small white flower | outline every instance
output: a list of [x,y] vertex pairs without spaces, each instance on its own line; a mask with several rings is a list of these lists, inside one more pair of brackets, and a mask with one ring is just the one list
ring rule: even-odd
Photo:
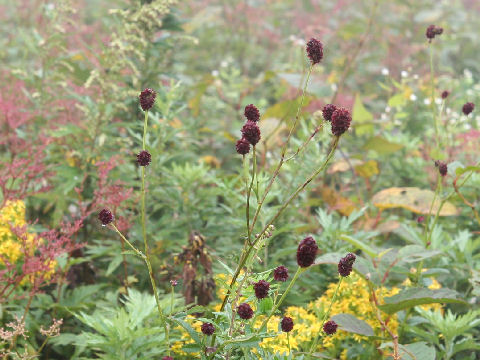
[[226,68],[228,66],[228,62],[224,60],[223,60],[220,65],[222,66],[220,67]]
[[211,73],[212,76],[217,77],[219,75],[219,71],[217,70],[213,70]]
[[410,100],[412,101],[416,101],[417,100],[417,96],[415,94],[411,94],[410,96]]
[[416,81],[417,80],[419,79],[419,75],[418,74],[414,74],[413,77]]
[[401,76],[402,78],[406,78],[408,76],[408,72],[404,70],[402,71],[401,72]]
[[448,107],[447,109],[446,107],[446,113],[449,114],[452,112],[452,109]]
[[387,120],[388,119],[387,114],[383,113],[381,115],[381,120]]
[[385,112],[388,113],[392,110],[391,109],[388,105],[385,109]]
[[442,103],[442,99],[440,98],[435,98],[435,102],[438,106],[439,105]]
[[385,76],[389,75],[389,70],[386,68],[382,68],[381,73],[383,73],[381,74]]
[[425,98],[427,99],[423,99],[425,100],[423,101],[425,105],[430,105],[431,103],[430,99],[429,98]]
[[337,84],[333,83],[332,82],[331,87],[332,91],[337,91]]

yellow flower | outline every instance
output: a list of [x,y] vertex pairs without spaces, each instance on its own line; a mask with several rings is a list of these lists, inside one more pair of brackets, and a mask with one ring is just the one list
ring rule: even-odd
[[[23,258],[24,245],[22,241],[16,234],[12,232],[12,227],[22,227],[27,225],[25,218],[25,203],[21,200],[8,200],[0,210],[0,265],[5,264],[5,260],[13,264],[20,262]],[[35,240],[35,235],[30,233],[25,233],[25,239],[26,247],[32,254],[35,250],[34,246]],[[56,265],[56,261],[53,261],[48,264],[51,270],[43,274],[47,279],[50,279],[54,272]],[[33,275],[24,278],[21,283],[22,285],[26,283],[35,281]]]
[[[329,305],[338,283],[331,283],[321,297],[304,307],[291,306],[286,309],[285,314],[294,320],[294,328],[290,333],[290,343],[292,351],[308,351],[312,342],[321,330],[323,316]],[[335,302],[332,306],[331,314],[348,313],[367,322],[378,336],[385,335],[377,318],[370,300],[370,295],[367,281],[355,274],[353,274],[342,282]],[[338,330],[336,334],[324,337],[316,350],[321,351],[322,347],[334,351],[339,343],[351,339],[358,342],[367,341],[366,337]],[[288,341],[285,333],[280,333],[275,337],[264,339],[260,344],[263,348],[280,353],[288,353]],[[395,295],[401,290],[397,288],[390,289],[380,288],[375,291],[379,302],[383,303],[383,298]],[[398,324],[396,316],[382,318],[393,332],[397,332]],[[278,325],[281,319],[277,317],[272,317],[267,327],[270,332],[278,332]],[[346,359],[346,352],[337,353],[342,359]]]

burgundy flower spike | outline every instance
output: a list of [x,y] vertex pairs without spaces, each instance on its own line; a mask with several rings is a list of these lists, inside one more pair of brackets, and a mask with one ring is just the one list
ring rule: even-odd
[[258,122],[260,118],[260,113],[258,109],[255,105],[251,104],[245,107],[244,114],[247,119],[248,120],[256,122]]
[[154,104],[156,96],[156,92],[152,89],[151,88],[147,88],[141,92],[139,96],[140,104],[144,112],[152,108]]
[[284,266],[280,266],[274,269],[273,277],[274,275],[274,280],[284,282],[288,279],[289,275],[288,273],[288,269]]
[[111,211],[107,209],[102,209],[104,210],[101,210],[98,216],[99,219],[103,225],[107,225],[113,221],[114,219],[114,217]]
[[313,66],[314,65],[321,62],[323,56],[323,44],[318,40],[314,38],[311,38],[308,42],[307,44],[306,51],[309,58]]
[[246,123],[243,127],[241,131],[244,139],[246,139],[250,144],[254,146],[260,141],[261,137],[260,129],[256,123],[256,122],[248,120]]
[[316,255],[318,251],[318,246],[313,237],[309,236],[302,240],[299,245],[297,251],[297,262],[299,266],[305,268],[310,266],[314,263]]
[[284,317],[281,322],[281,328],[283,332],[288,332],[292,331],[294,324],[293,319],[289,317]]

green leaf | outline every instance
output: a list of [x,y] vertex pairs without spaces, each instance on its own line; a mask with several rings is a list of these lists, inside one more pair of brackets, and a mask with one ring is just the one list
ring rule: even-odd
[[350,314],[338,314],[333,316],[332,315],[332,320],[336,322],[339,325],[340,329],[349,332],[369,337],[374,336],[374,332],[370,325],[364,321],[359,319],[354,316]]
[[109,265],[105,274],[105,276],[108,276],[113,273],[122,262],[123,258],[120,256],[116,256],[110,261]]
[[377,255],[377,251],[368,245],[359,240],[356,239],[347,235],[340,235],[340,239],[346,241],[352,245],[366,253],[370,256],[372,257],[376,257]]
[[359,135],[368,134],[372,134],[374,129],[372,122],[373,118],[373,114],[368,111],[363,104],[358,94],[356,94],[355,101],[353,108],[353,113],[352,117],[356,132]]
[[121,254],[124,255],[131,255],[138,256],[140,257],[137,252],[136,252],[133,250],[124,250],[126,251],[122,251]]
[[392,96],[388,101],[388,106],[391,107],[399,107],[403,106],[406,102],[406,99],[403,93],[402,93]]
[[466,167],[460,167],[455,170],[457,176],[458,176],[470,171],[475,172],[480,172],[480,166],[468,166]]
[[465,303],[463,300],[458,298],[458,293],[453,290],[445,288],[436,290],[432,290],[427,288],[409,288],[402,291],[398,294],[391,297],[384,298],[385,304],[383,305],[379,305],[379,308],[386,313],[392,314],[404,309],[410,308],[418,305],[438,303]]
[[[435,360],[436,352],[434,347],[428,346],[426,342],[418,342],[414,343],[405,345],[399,344],[399,355],[402,360]],[[393,348],[393,342],[387,342],[382,344],[379,349],[389,348]]]
[[258,310],[259,308],[260,313],[269,313],[273,307],[273,300],[269,297],[268,297],[261,300],[258,305]]
[[220,260],[217,261],[226,269],[228,273],[232,276],[234,275],[234,270],[232,269],[227,265]]
[[404,145],[396,143],[391,142],[387,140],[381,136],[376,136],[369,139],[363,147],[364,150],[373,150],[380,154],[390,154],[398,151],[402,149]]
[[397,258],[406,263],[413,263],[421,261],[431,257],[438,256],[441,252],[437,250],[426,250],[425,247],[418,245],[408,245],[401,248],[398,254]]
[[180,319],[173,319],[174,323],[175,322],[185,329],[193,340],[198,344],[201,344],[201,341],[199,335],[191,326],[191,325],[184,321]]
[[228,342],[225,346],[225,349],[230,349],[236,347],[246,347],[250,348],[255,346],[259,343],[261,339],[258,335],[253,334],[249,336],[238,338],[233,339],[229,341]]

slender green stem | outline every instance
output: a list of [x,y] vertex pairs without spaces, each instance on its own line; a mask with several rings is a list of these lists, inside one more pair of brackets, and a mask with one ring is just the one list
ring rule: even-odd
[[135,252],[143,259],[145,259],[145,255],[133,245],[130,242],[118,229],[113,223],[110,224],[112,227],[117,233],[130,247]]
[[247,227],[248,233],[247,233],[249,245],[251,242],[251,234],[252,230],[249,225],[250,223],[250,198],[253,185],[256,174],[256,148],[257,147],[253,146],[253,168],[252,172],[251,181],[247,191],[246,215],[247,223]]
[[[160,301],[158,296],[158,292],[154,276],[149,253],[149,249],[148,245],[146,227],[146,202],[145,179],[145,166],[141,166],[141,213],[142,233],[144,244],[145,260],[148,270],[149,276],[158,310],[161,319],[165,330],[165,334],[168,348],[167,351],[168,355],[170,355],[169,331],[169,326],[164,315],[160,305]],[[145,150],[146,148],[146,137],[148,125],[148,111],[145,111],[144,127],[142,143],[142,149]]]
[[433,46],[431,42],[429,45],[430,71],[430,75],[431,97],[431,109],[433,117],[435,132],[435,137],[437,148],[440,146],[439,139],[439,135],[438,122],[436,114],[435,103],[435,91],[434,76],[433,55]]
[[289,354],[291,354],[291,348],[290,339],[289,332],[287,332],[287,340],[288,344]]
[[47,336],[39,348],[36,352],[39,356],[41,353],[41,352],[47,343],[50,337],[51,336]]
[[257,333],[261,332],[262,330],[267,324],[270,319],[281,305],[286,296],[289,292],[295,283],[301,273],[303,273],[307,268],[298,267],[298,268],[294,276],[290,282],[287,288],[273,308],[270,314],[264,321],[260,327],[257,331]]
[[336,149],[339,141],[339,137],[335,137],[331,150],[321,167],[314,172],[287,200],[281,207],[269,222],[268,222],[260,233],[258,237],[245,251],[245,246],[242,252],[239,264],[235,272],[229,285],[229,288],[226,295],[223,300],[220,310],[222,312],[226,304],[231,293],[231,289],[236,281],[240,272],[254,247],[259,239],[263,236],[268,229],[278,217],[282,214],[285,209],[298,195],[320,172],[324,170],[333,156]]
[[171,296],[170,311],[170,315],[174,314],[173,313],[174,305],[174,287],[172,284],[171,289]]
[[[255,224],[258,218],[259,214],[267,195],[269,192],[284,162],[287,148],[291,137],[298,122],[301,109],[303,105],[306,91],[313,67],[313,64],[309,68],[306,80],[302,92],[300,103],[298,107],[294,123],[283,146],[281,154],[281,158],[268,185],[267,186],[261,200],[259,202],[251,225],[247,223],[248,229],[248,238],[241,255],[238,267],[229,285],[229,288],[226,295],[223,300],[220,311],[222,312],[231,294],[231,290],[235,282],[251,251],[252,246],[251,237]],[[249,223],[249,208],[247,211],[247,220]],[[261,235],[265,232],[268,227],[265,227]],[[255,146],[254,148],[254,160],[255,158]],[[245,254],[245,249],[247,249],[247,254]],[[214,340],[214,337],[212,337],[212,344]],[[247,207],[250,205],[247,201]],[[247,242],[250,247],[247,247]],[[258,188],[257,190],[257,197],[258,195]]]
[[430,208],[425,221],[424,234],[425,239],[425,243],[427,243],[428,239],[429,228],[429,222],[436,199],[437,199],[441,183],[441,176],[439,173],[437,176],[437,181],[434,196],[432,201],[430,205]]
[[[433,199],[431,203],[429,211],[427,215],[427,218],[425,222],[424,234],[425,240],[425,245],[429,247],[429,239],[430,237],[436,222],[436,220],[440,211],[443,206],[444,202],[442,201],[439,205],[436,214],[434,222],[431,227],[429,226],[431,214],[441,188],[441,176],[439,173],[437,176],[437,182],[435,191]],[[420,279],[423,266],[423,260],[418,263],[414,280],[414,284],[418,284]]]
[[142,149],[145,150],[146,148],[146,138],[148,123],[148,111],[149,110],[145,111],[144,124],[143,138],[142,143]]
[[251,226],[251,233],[255,225],[259,215],[261,209],[269,192],[285,161],[285,157],[289,142],[298,122],[301,109],[303,106],[306,91],[313,68],[313,65],[311,65],[308,71],[307,76],[302,92],[300,103],[298,107],[293,126],[292,127],[289,132],[287,139],[284,144],[282,149],[281,156],[280,160],[267,186],[257,207]]
[[333,296],[330,302],[330,303],[329,307],[327,311],[324,315],[322,321],[320,330],[317,334],[313,343],[309,351],[308,356],[311,357],[311,355],[316,348],[321,334],[322,334],[323,328],[324,325],[327,319],[329,318],[332,306],[336,299],[338,291],[340,287],[343,280],[344,279],[341,275]]

